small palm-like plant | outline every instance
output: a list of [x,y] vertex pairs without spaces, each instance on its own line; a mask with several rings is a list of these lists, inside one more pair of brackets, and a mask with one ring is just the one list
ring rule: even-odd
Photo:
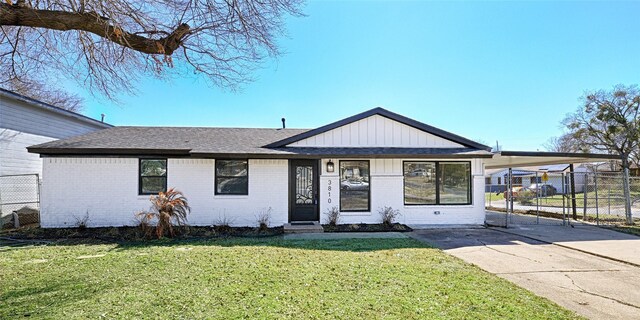
[[162,238],[167,232],[171,238],[175,236],[174,226],[184,226],[187,222],[187,216],[190,210],[186,197],[184,197],[183,193],[172,188],[170,188],[165,192],[161,192],[156,195],[149,197],[152,204],[149,212],[142,212],[138,214],[143,216],[144,221],[150,221],[157,220],[155,231],[158,238]]

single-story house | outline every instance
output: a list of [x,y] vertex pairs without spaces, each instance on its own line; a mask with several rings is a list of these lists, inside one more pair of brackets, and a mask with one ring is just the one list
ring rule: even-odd
[[150,208],[149,197],[172,186],[184,193],[192,209],[189,219],[190,225],[207,225],[227,223],[233,226],[256,226],[259,213],[270,212],[272,226],[301,221],[325,222],[327,212],[334,208],[340,210],[342,223],[380,223],[379,209],[387,206],[402,212],[398,222],[415,225],[481,225],[485,220],[484,187],[484,166],[498,168],[525,164],[566,162],[567,155],[528,154],[520,152],[493,154],[490,147],[381,108],[376,108],[315,129],[279,129],[188,127],[115,127],[79,136],[32,146],[27,149],[43,157],[43,179],[41,197],[41,227],[63,227],[76,225],[78,218],[88,215],[88,227],[135,225],[134,213]]
[[255,225],[258,213],[270,211],[273,226],[293,221],[325,221],[324,214],[332,207],[340,209],[343,223],[379,223],[378,208],[389,206],[402,212],[401,222],[415,224],[484,224],[483,160],[493,156],[489,147],[380,108],[376,108],[315,129],[198,128],[190,127],[118,127],[29,147],[29,152],[38,153],[43,157],[43,181],[41,191],[41,226],[46,227],[72,226],[78,217],[88,214],[90,226],[118,226],[135,224],[134,213],[149,208],[149,196],[172,186],[183,192],[193,208],[188,222],[193,225],[210,225],[225,221],[238,226]]

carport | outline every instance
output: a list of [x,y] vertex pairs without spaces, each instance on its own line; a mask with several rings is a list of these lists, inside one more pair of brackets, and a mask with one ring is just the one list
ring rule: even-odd
[[[581,153],[549,152],[505,151],[494,153],[493,157],[485,161],[485,169],[508,169],[507,175],[505,180],[506,186],[505,204],[506,214],[501,224],[494,216],[492,223],[507,227],[513,222],[511,218],[514,212],[513,179],[513,168],[528,167],[563,164],[569,164],[569,171],[566,175],[569,181],[567,186],[564,172],[562,175],[562,198],[561,225],[569,225],[570,221],[568,216],[570,208],[575,219],[577,215],[577,206],[574,168],[574,164],[579,163],[586,163],[619,159],[619,155],[605,154]],[[528,222],[537,224],[541,223],[538,203],[539,195],[536,194],[536,204],[535,209],[538,214],[533,218]],[[561,220],[553,219],[548,219],[543,221],[557,223]],[[583,199],[585,202],[585,218],[586,216],[586,195]],[[629,179],[627,175],[623,179]],[[536,175],[536,181],[539,179]],[[542,173],[546,177],[546,173]]]

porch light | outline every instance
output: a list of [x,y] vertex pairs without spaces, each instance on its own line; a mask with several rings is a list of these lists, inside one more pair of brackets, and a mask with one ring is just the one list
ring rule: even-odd
[[334,172],[334,164],[331,159],[330,161],[329,159],[329,162],[327,162],[326,169],[327,172],[332,173]]

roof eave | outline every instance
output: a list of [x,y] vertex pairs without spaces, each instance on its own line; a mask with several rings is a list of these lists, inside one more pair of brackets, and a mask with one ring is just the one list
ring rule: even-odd
[[84,149],[70,148],[41,148],[27,147],[28,153],[36,153],[42,156],[59,156],[63,155],[74,156],[94,156],[98,155],[105,156],[111,155],[118,156],[122,155],[129,156],[145,155],[180,156],[190,156],[190,149],[121,149],[99,148]]
[[88,123],[99,126],[105,128],[110,128],[115,126],[108,123],[103,122],[78,113],[67,110],[29,97],[16,93],[12,91],[0,88],[0,95],[9,98],[23,102],[64,116],[70,117],[83,122]]

